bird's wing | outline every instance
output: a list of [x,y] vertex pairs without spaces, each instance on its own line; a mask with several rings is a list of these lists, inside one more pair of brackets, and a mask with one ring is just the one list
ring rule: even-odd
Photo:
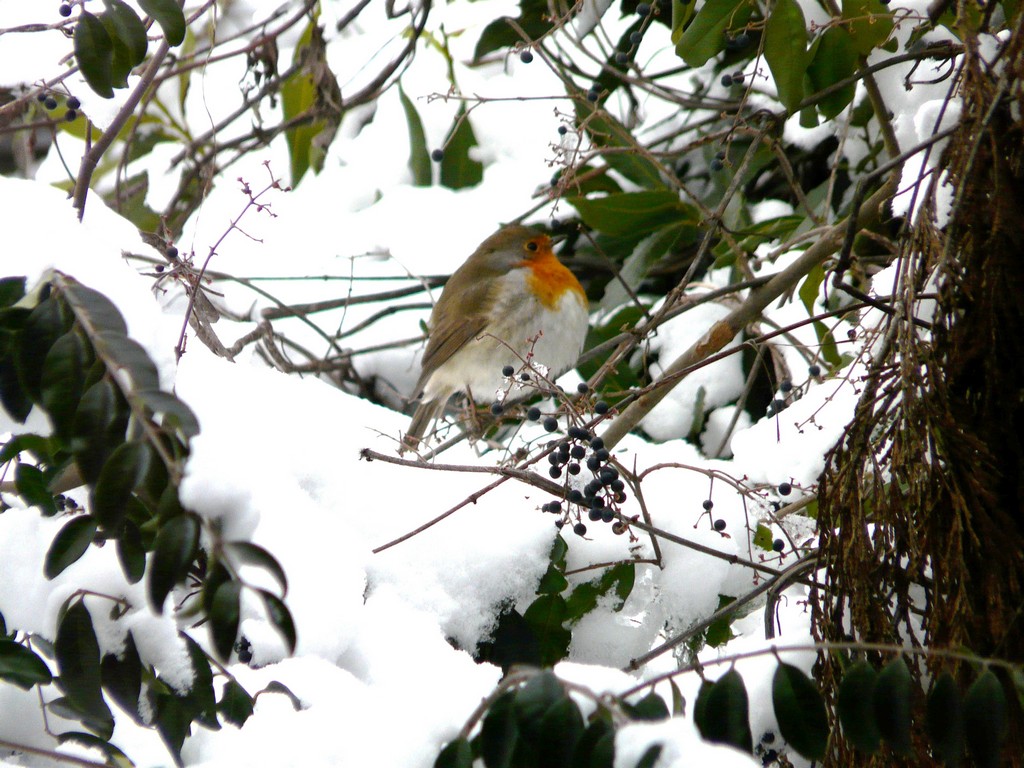
[[422,372],[416,387],[416,394],[420,395],[433,373],[469,342],[482,335],[488,323],[488,318],[479,315],[462,320],[452,319],[439,325],[431,330],[429,340],[422,359]]

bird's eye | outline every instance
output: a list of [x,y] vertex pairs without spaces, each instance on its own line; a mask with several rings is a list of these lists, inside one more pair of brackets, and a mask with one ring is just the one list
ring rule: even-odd
[[530,251],[536,252],[539,248],[539,244],[535,241],[530,241],[526,243],[525,248]]

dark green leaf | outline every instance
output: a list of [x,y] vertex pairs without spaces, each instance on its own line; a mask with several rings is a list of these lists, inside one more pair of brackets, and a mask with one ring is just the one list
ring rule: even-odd
[[683,203],[675,192],[658,190],[620,193],[592,199],[577,197],[566,198],[567,202],[576,208],[584,222],[593,229],[612,236],[643,235],[668,224],[682,222],[696,223],[697,215],[693,207]]
[[547,710],[560,700],[564,699],[567,695],[557,677],[549,670],[544,670],[533,676],[515,693],[514,705],[518,721],[525,731],[535,725]]
[[877,0],[842,0],[842,27],[848,30],[854,50],[861,55],[867,55],[887,39],[893,28],[892,13]]
[[254,710],[254,700],[234,678],[228,680],[223,689],[221,700],[218,704],[218,710],[226,721],[241,727],[252,714]]
[[139,5],[145,13],[154,19],[160,26],[168,43],[172,46],[180,45],[184,39],[186,31],[186,21],[183,13],[176,0],[139,0]]
[[118,654],[106,654],[101,661],[101,676],[103,688],[117,704],[137,722],[143,725],[143,719],[139,711],[139,700],[141,692],[143,668],[132,634],[128,632],[123,650]]
[[47,552],[44,567],[44,573],[47,579],[53,579],[71,565],[83,556],[93,542],[97,527],[96,521],[90,515],[77,515],[67,522],[54,538]]
[[72,422],[72,436],[69,441],[69,446],[74,455],[83,479],[88,483],[95,483],[108,457],[113,451],[114,447],[122,442],[123,436],[112,435],[120,418],[118,411],[119,396],[109,379],[104,378],[89,387],[82,396]]
[[613,768],[614,760],[614,748],[615,730],[608,720],[603,718],[597,718],[592,721],[583,733],[576,745],[576,749],[569,768]]
[[725,48],[726,39],[725,34],[726,30],[735,26],[737,12],[743,6],[748,4],[748,0],[707,0],[679,38],[675,48],[677,55],[681,56],[686,63],[693,67],[699,67]]
[[286,696],[290,701],[295,711],[300,711],[304,709],[303,703],[288,687],[276,680],[269,683],[254,696],[254,700],[264,693],[276,693]]
[[837,699],[837,711],[844,737],[857,749],[870,754],[877,752],[881,743],[881,734],[875,721],[874,695],[877,679],[877,672],[868,661],[859,661],[845,672],[838,690]]
[[451,189],[460,189],[475,186],[481,182],[483,177],[483,164],[471,157],[471,150],[478,145],[466,108],[462,106],[457,113],[444,145],[444,153],[440,166],[440,184]]
[[[849,33],[844,27],[834,26],[826,29],[817,42],[813,58],[808,66],[807,73],[814,92],[819,92],[832,85],[848,78],[856,71],[858,58]],[[851,82],[839,90],[818,100],[817,107],[825,119],[833,119],[852,102],[855,94],[855,84]]]
[[[501,17],[489,23],[478,40],[474,53],[474,60],[478,61],[485,55],[498,49],[511,47],[522,42],[521,34],[509,22],[510,17]],[[547,0],[520,0],[520,15],[515,21],[530,39],[536,40],[542,37],[552,29],[554,23],[550,17]]]
[[568,618],[566,602],[559,594],[552,595],[540,595],[526,610],[523,617],[532,630],[539,644],[541,666],[551,666],[566,657],[571,639],[571,633],[563,624]]
[[209,614],[209,624],[212,644],[219,658],[225,661],[230,657],[236,639],[240,617],[240,599],[242,587],[238,581],[229,580],[220,584],[213,596]]
[[958,687],[953,677],[948,671],[944,671],[936,680],[927,698],[926,717],[926,728],[934,753],[945,765],[955,767],[960,765],[963,759],[965,747],[965,740],[963,708]]
[[980,768],[997,768],[1001,763],[1000,757],[1009,726],[1007,702],[1003,688],[999,680],[991,669],[986,669],[969,688],[964,699],[964,716],[967,745],[976,765]]
[[775,714],[783,737],[795,751],[810,760],[819,760],[824,757],[829,735],[828,721],[824,703],[815,684],[796,667],[785,663],[780,663],[773,677],[772,695]]
[[480,743],[481,756],[487,768],[510,768],[519,737],[519,732],[514,704],[514,694],[506,693],[498,698],[491,706],[483,720],[481,728]]
[[113,43],[102,21],[96,16],[86,11],[82,11],[75,26],[73,37],[75,57],[82,75],[92,90],[103,98],[113,98],[112,81]]
[[627,128],[609,112],[598,108],[584,98],[573,98],[578,124],[585,127],[587,135],[595,146],[614,150],[601,155],[607,165],[637,185],[646,189],[666,189],[659,166],[638,149],[637,141],[632,131]]
[[563,574],[555,568],[553,564],[549,564],[548,568],[537,587],[536,594],[557,594],[565,591],[568,587],[568,581]]
[[748,753],[752,752],[753,745],[749,722],[749,702],[743,679],[735,669],[730,669],[713,684],[701,686],[698,696],[697,710],[700,714],[700,719],[695,721],[703,738],[713,743],[722,743],[731,745]]
[[25,320],[20,334],[17,361],[22,386],[34,402],[41,402],[41,382],[46,356],[53,345],[66,331],[58,302],[50,297],[36,305]]
[[226,542],[223,546],[225,553],[242,564],[252,565],[263,569],[270,573],[280,586],[282,596],[286,595],[288,588],[287,580],[284,570],[278,562],[267,550],[260,546],[246,541]]
[[638,720],[655,722],[665,720],[670,717],[669,711],[663,699],[657,694],[652,691],[635,703],[633,704],[624,703],[624,708],[634,719]]
[[190,636],[183,632],[179,632],[179,636],[184,642],[188,650],[193,673],[192,685],[186,697],[182,697],[186,704],[186,711],[195,719],[207,727],[214,729],[219,728],[216,703],[213,687],[213,674],[209,658],[204,650]]
[[105,28],[111,41],[113,54],[111,62],[111,84],[114,89],[123,89],[128,87],[128,77],[133,66],[131,62],[132,58],[132,53],[119,34],[113,18],[108,12],[103,12],[99,17]]
[[584,724],[582,715],[576,703],[568,696],[564,696],[547,710],[540,719],[536,744],[539,760],[533,764],[537,768],[563,768],[568,765],[584,732]]
[[134,67],[143,61],[146,55],[148,44],[145,26],[134,10],[121,0],[104,0],[107,10],[100,16],[110,20],[106,26],[109,34],[118,38],[130,53],[130,66]]
[[[725,644],[734,637],[732,630],[732,622],[734,617],[730,615],[726,615],[719,618],[710,624],[704,634],[704,640],[707,645],[711,647],[718,647]],[[735,600],[734,596],[720,595],[718,607],[716,610],[720,610]]]
[[113,730],[113,718],[102,694],[101,686],[102,682],[99,649],[90,614],[81,599],[73,602],[59,623],[54,647],[60,678],[60,684],[72,706],[81,711],[88,718],[84,721],[88,727],[109,738]]
[[60,744],[75,743],[100,751],[106,756],[108,765],[115,766],[129,766],[134,765],[124,752],[104,738],[83,732],[65,732],[58,735],[57,739]]
[[660,757],[663,749],[663,744],[652,744],[644,753],[641,758],[636,764],[636,768],[653,768]]
[[911,694],[912,680],[910,672],[903,658],[898,656],[883,667],[878,675],[873,698],[876,723],[881,734],[888,746],[896,752],[908,756],[914,754],[910,731],[911,725]]
[[297,636],[293,619],[284,602],[272,593],[258,588],[258,593],[262,599],[270,621],[285,640],[290,653],[294,653],[297,641]]
[[4,308],[12,306],[24,297],[26,288],[26,277],[4,277],[0,279],[0,307]]
[[88,330],[91,337],[105,332],[112,332],[123,336],[127,334],[127,326],[120,311],[112,301],[103,294],[66,276],[62,281],[62,293],[76,316]]
[[764,525],[759,523],[752,540],[755,546],[766,551],[772,551],[774,537],[770,528]]
[[91,492],[91,513],[107,531],[119,531],[126,517],[128,501],[133,491],[142,483],[146,476],[150,459],[150,451],[144,443],[136,441],[129,441],[118,446],[104,465]]
[[440,753],[434,764],[434,768],[472,768],[473,764],[473,760],[472,749],[469,741],[464,738],[459,738],[448,743]]
[[165,692],[160,692],[151,687],[147,689],[150,710],[154,713],[153,720],[159,734],[165,745],[170,752],[177,766],[184,766],[180,754],[181,748],[191,726],[191,717],[182,699]]
[[807,66],[806,44],[807,34],[803,12],[796,0],[776,0],[765,26],[764,45],[764,56],[774,78],[779,100],[791,112],[803,98],[803,81]]
[[185,438],[193,437],[200,432],[199,424],[194,412],[183,402],[174,395],[156,389],[137,391],[136,394],[154,414],[163,414],[163,426],[177,428]]
[[614,278],[608,282],[600,302],[600,308],[611,310],[630,302],[634,296],[642,292],[641,285],[655,266],[669,253],[678,247],[678,243],[694,240],[698,230],[693,221],[683,221],[660,226],[638,243],[630,255],[626,257]]
[[[0,330],[0,404],[7,413],[18,423],[24,423],[32,409],[33,403],[19,376],[19,367],[15,360],[21,345],[5,343],[4,334]],[[20,309],[0,310],[0,321],[12,314],[20,314],[23,320],[29,313],[27,309],[23,314]]]
[[25,463],[19,463],[15,470],[15,486],[19,495],[30,506],[38,506],[45,516],[53,516],[57,511],[53,496],[47,485],[45,476],[39,468]]
[[189,514],[181,514],[163,524],[154,540],[154,550],[149,566],[148,588],[151,605],[158,614],[162,612],[165,599],[175,584],[184,580],[198,549],[199,533],[199,524],[196,518]]
[[49,668],[34,652],[20,644],[4,638],[0,640],[0,679],[13,684],[25,690],[29,690],[32,686],[37,684],[44,685],[49,684],[52,678]]
[[118,558],[123,572],[127,581],[133,584],[141,580],[145,572],[146,562],[146,553],[143,544],[140,530],[137,524],[130,520],[127,520],[116,540]]
[[160,388],[159,375],[155,364],[141,345],[126,335],[115,331],[105,331],[98,333],[95,341],[97,350],[109,358],[117,370],[121,370],[130,375],[132,388],[136,390],[156,390]]
[[432,182],[432,167],[423,124],[414,104],[399,85],[399,98],[404,111],[409,134],[410,148],[409,167],[412,177],[414,186],[430,186]]
[[48,413],[58,435],[67,439],[71,431],[73,418],[84,389],[86,367],[90,362],[90,353],[79,333],[70,331],[57,339],[45,356],[40,383],[41,393],[41,404]]

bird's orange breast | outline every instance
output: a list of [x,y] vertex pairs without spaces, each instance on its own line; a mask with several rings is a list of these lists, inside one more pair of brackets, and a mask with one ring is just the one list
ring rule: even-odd
[[555,310],[566,291],[574,291],[586,306],[586,297],[583,288],[573,273],[561,263],[553,253],[549,250],[521,263],[528,269],[527,284],[529,289],[546,309]]

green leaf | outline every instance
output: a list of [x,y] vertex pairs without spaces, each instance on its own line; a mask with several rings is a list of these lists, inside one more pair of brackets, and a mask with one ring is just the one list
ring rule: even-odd
[[615,730],[608,720],[604,718],[597,718],[592,720],[577,742],[576,749],[569,768],[613,768],[614,762],[614,752]]
[[842,359],[840,355],[833,335],[830,329],[823,323],[819,321],[815,321],[812,325],[819,340],[821,356],[824,360],[836,368],[842,366]]
[[703,739],[711,742],[728,744],[750,753],[753,749],[753,745],[749,722],[749,702],[743,679],[733,667],[712,684],[701,686],[695,711],[700,711],[700,719],[694,719]]
[[694,241],[698,231],[695,221],[687,220],[661,226],[641,241],[623,263],[616,276],[608,282],[600,302],[601,309],[611,310],[624,304],[631,300],[632,296],[641,293],[641,285],[651,271],[662,259],[666,254],[673,251],[681,241]]
[[842,17],[850,36],[852,45],[857,54],[867,55],[888,38],[893,29],[892,13],[877,0],[842,0]]
[[4,277],[0,279],[0,308],[11,307],[19,301],[25,296],[26,286],[26,277]]
[[782,736],[795,751],[809,760],[821,760],[825,754],[829,733],[828,721],[825,706],[815,684],[793,665],[780,663],[773,677],[772,694],[774,709]]
[[820,265],[816,265],[807,274],[807,275],[801,283],[798,294],[809,315],[815,315],[815,305],[818,299],[820,287],[825,277],[824,269]]
[[913,745],[911,739],[911,694],[912,680],[910,672],[903,658],[898,656],[883,667],[877,678],[873,699],[876,723],[886,744],[895,752],[909,757],[913,755]]
[[123,89],[128,87],[127,78],[133,66],[131,62],[132,54],[128,47],[119,35],[114,21],[109,12],[99,14],[99,19],[104,26],[110,39],[113,53],[111,64],[111,86],[115,89]]
[[220,701],[217,706],[219,712],[226,721],[235,725],[241,727],[254,712],[254,700],[240,684],[235,679],[231,678],[225,684]]
[[410,148],[409,166],[413,179],[413,186],[430,186],[432,182],[432,169],[431,162],[422,121],[413,103],[399,85],[399,98],[404,111],[409,132]]
[[[828,27],[818,40],[807,72],[813,91],[818,92],[853,75],[857,68],[858,58],[849,32],[841,27]],[[817,102],[817,108],[825,119],[833,119],[852,102],[855,95],[855,84],[851,82],[832,94],[820,98]]]
[[[673,45],[678,45],[685,29],[690,20],[693,16],[697,4],[691,0],[672,0],[671,15],[671,38]],[[677,47],[677,54],[681,54]]]
[[160,26],[169,45],[178,46],[183,42],[186,31],[186,21],[183,13],[176,0],[138,0],[139,5],[145,13],[154,19]]
[[766,551],[773,551],[773,547],[774,537],[770,528],[760,523],[756,527],[755,533],[752,539],[754,545]]
[[683,203],[675,192],[665,190],[618,193],[591,199],[583,197],[570,197],[565,200],[576,209],[587,226],[608,235],[620,236],[645,234],[668,224],[681,222],[696,223],[697,215],[693,207]]
[[[706,644],[711,647],[717,647],[721,646],[733,639],[732,624],[734,616],[727,615],[719,618],[710,624],[704,634],[704,639]],[[719,603],[716,610],[720,610],[735,601],[735,597],[726,595],[719,594]]]
[[62,282],[62,294],[77,318],[81,320],[83,325],[88,327],[91,335],[107,331],[127,335],[128,329],[122,314],[113,302],[103,294],[68,277],[63,277]]
[[79,402],[72,423],[69,445],[84,480],[88,483],[95,483],[108,457],[123,438],[114,434],[119,420],[118,407],[118,395],[109,379],[103,378],[87,389]]
[[107,759],[107,765],[114,766],[130,766],[134,765],[124,752],[106,739],[83,732],[65,732],[57,735],[57,739],[60,744],[74,743],[98,750],[104,754]]
[[64,439],[70,435],[73,418],[84,389],[86,367],[90,362],[90,353],[78,332],[70,331],[57,339],[45,356],[40,383],[41,404],[50,417],[56,433]]
[[529,679],[521,688],[516,691],[514,699],[514,706],[518,722],[524,726],[524,730],[536,725],[540,717],[551,707],[566,696],[565,691],[555,674],[549,670],[543,670]]
[[283,601],[271,592],[260,589],[256,589],[262,599],[270,621],[285,640],[288,647],[289,653],[294,653],[297,642],[297,634],[293,619],[290,612]]
[[541,595],[528,607],[523,616],[524,620],[533,632],[539,645],[541,666],[551,666],[566,657],[571,639],[571,632],[562,625],[568,618],[567,604],[560,594],[552,595]]
[[183,581],[198,550],[199,534],[199,522],[192,514],[181,514],[164,523],[157,534],[154,543],[154,550],[149,566],[148,591],[152,607],[158,614],[162,613],[165,599],[175,584]]
[[45,685],[51,683],[52,676],[48,667],[44,661],[32,651],[21,644],[5,638],[0,638],[0,678],[25,690],[29,690],[34,684]]
[[98,352],[107,357],[116,370],[125,372],[130,376],[132,390],[156,390],[160,388],[159,374],[156,366],[146,351],[139,343],[122,333],[114,330],[98,332],[94,340]]
[[131,631],[126,636],[125,645],[120,654],[106,654],[101,661],[101,676],[103,688],[117,704],[139,724],[144,724],[143,718],[139,711],[139,700],[142,688],[143,667]]
[[145,572],[146,562],[146,553],[142,540],[141,532],[137,524],[130,520],[126,520],[122,529],[116,540],[118,559],[126,579],[130,583],[134,584],[141,580]]
[[112,37],[116,36],[126,48],[130,55],[130,68],[140,64],[145,58],[148,46],[147,36],[145,26],[135,11],[122,0],[103,0],[106,8],[100,19],[109,19],[109,23],[105,24],[108,32]]
[[514,693],[505,693],[492,704],[482,722],[480,737],[480,753],[486,768],[510,768],[519,737],[519,731],[514,704]]
[[470,152],[478,143],[469,118],[468,112],[463,104],[459,109],[444,145],[444,154],[440,164],[440,184],[451,189],[460,189],[475,186],[481,182],[483,177],[483,164],[472,158]]
[[77,515],[65,524],[54,538],[47,552],[44,565],[44,573],[47,579],[53,579],[83,556],[93,542],[97,528],[96,522],[90,515]]
[[102,694],[101,686],[102,682],[99,649],[90,614],[83,601],[79,599],[73,602],[59,622],[54,647],[61,686],[71,704],[85,716],[84,724],[109,739],[115,723]]
[[566,590],[569,586],[568,581],[564,575],[556,569],[553,564],[549,564],[547,570],[541,579],[536,590],[536,594],[557,594]]
[[624,602],[631,592],[635,577],[635,568],[633,563],[621,563],[604,571],[599,579],[578,585],[567,598],[567,615],[569,620],[576,621],[595,608],[599,599],[613,591],[620,600],[613,610],[617,611],[621,609]]
[[566,695],[546,710],[538,723],[538,736],[536,740],[536,746],[539,758],[533,765],[537,768],[563,768],[568,765],[584,732],[584,724],[582,714],[574,701]]
[[36,305],[25,320],[20,333],[17,362],[22,386],[34,402],[41,402],[41,383],[46,355],[54,344],[66,331],[65,325],[57,300],[49,298]]
[[659,722],[669,718],[670,714],[664,700],[657,694],[652,691],[634,704],[624,703],[623,707],[633,719],[650,722]]
[[869,754],[877,752],[881,744],[881,734],[875,721],[874,696],[878,673],[868,661],[859,661],[846,671],[839,686],[837,698],[837,713],[841,724],[844,737],[856,748]]
[[218,657],[223,661],[229,660],[237,635],[240,618],[240,601],[242,586],[238,581],[228,580],[219,585],[214,594],[209,613],[209,624],[211,640]]
[[685,715],[686,707],[686,701],[678,685],[674,679],[670,678],[669,683],[672,695],[672,717],[681,717]]
[[[317,22],[315,18],[310,20],[303,32],[295,51],[294,62],[301,65],[294,74],[281,84],[282,109],[285,119],[290,120],[317,110],[319,94],[312,64],[317,54],[315,46],[323,43],[317,34]],[[322,166],[322,159],[314,140],[325,129],[325,120],[313,120],[287,129],[285,134],[290,156],[290,175],[292,187],[296,186],[311,166],[317,172]]]
[[15,486],[20,497],[30,506],[37,506],[45,516],[53,516],[57,511],[53,496],[47,485],[45,476],[39,468],[25,463],[19,463],[15,470]]
[[92,490],[90,508],[91,513],[106,530],[114,532],[119,531],[127,513],[127,505],[133,491],[141,485],[146,476],[150,459],[150,451],[146,444],[138,441],[129,441],[118,446],[104,465]]
[[976,765],[980,768],[997,768],[1001,763],[1000,757],[1009,726],[1007,701],[1001,683],[991,669],[986,669],[969,688],[964,699],[964,715],[967,744]]
[[660,757],[663,749],[663,745],[659,743],[652,745],[646,750],[641,758],[636,764],[636,768],[653,768]]
[[765,26],[764,45],[764,56],[774,78],[780,102],[792,112],[803,98],[803,83],[807,65],[806,41],[807,37],[806,24],[802,10],[796,0],[776,0]]
[[288,586],[287,580],[284,570],[278,562],[267,550],[260,546],[246,541],[234,541],[223,544],[224,552],[242,564],[252,565],[263,569],[269,572],[279,584],[282,595],[287,594]]
[[473,760],[472,749],[469,741],[464,738],[459,738],[448,743],[441,752],[434,763],[434,768],[472,768],[473,764]]
[[727,29],[736,27],[737,18],[740,9],[748,4],[748,0],[707,0],[678,40],[675,47],[676,53],[691,67],[700,67],[725,48],[725,33]]
[[136,396],[155,414],[163,414],[162,425],[166,428],[171,427],[177,429],[184,438],[194,437],[200,430],[198,420],[191,408],[174,395],[155,389],[135,392]]
[[960,765],[963,759],[965,747],[965,735],[963,709],[958,687],[953,677],[948,671],[944,671],[936,680],[927,698],[926,715],[926,728],[934,753],[945,765],[955,767]]
[[74,52],[76,61],[83,76],[90,88],[98,95],[104,98],[112,98],[113,66],[114,49],[112,41],[102,21],[97,16],[83,10],[79,15],[73,34]]
[[208,728],[217,729],[219,726],[215,696],[213,686],[213,674],[209,658],[207,654],[194,639],[184,632],[179,632],[179,636],[185,644],[188,651],[193,673],[191,688],[186,696],[181,697],[186,706],[187,714]]
[[573,101],[577,117],[577,123],[585,128],[588,137],[596,147],[613,150],[608,152],[602,152],[601,157],[608,166],[641,188],[662,190],[666,188],[659,165],[648,158],[639,148],[633,132],[627,128],[608,111],[600,109],[585,99],[574,97]]
[[[499,49],[515,46],[523,41],[518,31],[509,23],[510,17],[505,16],[490,22],[481,34],[474,51],[474,61],[478,61],[487,54]],[[520,0],[520,16],[514,20],[530,39],[536,40],[542,37],[552,29],[554,22],[550,17],[547,0]]]

